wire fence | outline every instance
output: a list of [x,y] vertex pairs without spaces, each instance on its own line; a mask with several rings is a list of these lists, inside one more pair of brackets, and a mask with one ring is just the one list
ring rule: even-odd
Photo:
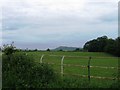
[[[64,56],[58,55],[48,55],[50,56],[57,57],[55,56],[59,57],[57,56],[63,57],[61,59],[61,63],[59,64],[57,64],[58,65],[60,66],[60,71],[62,78],[65,74],[66,75],[78,76],[88,78],[88,79],[90,82],[91,78],[100,79],[104,79],[115,80],[118,78],[116,77],[112,78],[114,77],[107,77],[93,76],[91,74],[91,68],[96,68],[109,69],[118,69],[118,67],[113,67],[99,66],[91,66],[91,63],[92,57],[80,56],[68,56],[62,55]],[[71,67],[71,66],[83,68],[87,68],[88,70],[88,75],[73,74],[65,73],[64,70],[64,66]],[[88,65],[84,65],[74,64],[64,64],[64,61],[65,57],[75,57],[84,58],[88,59]],[[45,55],[41,55],[40,62],[41,63],[43,63],[43,59]],[[46,63],[52,65],[56,65],[56,64],[56,63],[55,63],[49,62],[51,63]],[[101,59],[105,57],[99,57],[97,58],[101,58]],[[107,57],[105,58],[109,58],[111,57]],[[96,58],[95,56],[94,58]]]

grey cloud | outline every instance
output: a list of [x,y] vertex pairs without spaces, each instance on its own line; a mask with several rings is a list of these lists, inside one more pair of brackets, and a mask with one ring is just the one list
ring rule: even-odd
[[[20,47],[25,48],[38,48],[43,49],[50,48],[54,48],[57,46],[63,45],[74,46],[83,46],[84,43],[88,40],[92,38],[96,38],[98,36],[107,35],[115,38],[117,29],[116,24],[116,15],[114,9],[112,9],[113,12],[111,13],[105,12],[99,13],[102,15],[98,15],[96,9],[93,8],[101,8],[102,6],[103,10],[105,6],[103,5],[107,5],[112,8],[113,8],[112,3],[109,5],[106,3],[100,2],[102,3],[92,3],[88,6],[86,6],[87,10],[86,11],[82,11],[77,13],[71,12],[71,14],[66,12],[61,13],[61,12],[57,14],[58,13],[51,13],[49,10],[47,16],[43,16],[41,15],[39,11],[37,12],[39,13],[34,16],[35,15],[29,15],[25,12],[19,12],[12,10],[9,11],[9,7],[8,9],[7,7],[4,13],[3,24],[3,32],[6,33],[3,37],[4,42],[13,41],[15,41],[17,46],[20,48]],[[29,7],[24,4],[23,7],[22,6],[22,5],[23,4],[19,5],[23,8]],[[13,32],[15,32],[10,35],[9,35],[8,31]],[[54,14],[50,16],[49,15],[49,14]],[[94,4],[95,6],[95,7],[93,6]],[[91,11],[92,8],[93,10]],[[40,12],[43,13],[45,12]]]
[[116,22],[117,24],[118,18],[117,10],[116,10],[112,12],[100,17],[99,20],[103,21],[101,22],[106,22],[111,23],[112,21],[112,23]]

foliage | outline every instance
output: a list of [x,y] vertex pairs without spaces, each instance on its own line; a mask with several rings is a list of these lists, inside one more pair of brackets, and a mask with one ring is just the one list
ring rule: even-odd
[[89,82],[87,78],[78,77],[72,76],[67,76],[69,75],[65,76],[61,79],[63,80],[61,81],[56,84],[57,83],[52,83],[52,85],[50,85],[50,88],[64,88],[62,89],[66,88],[70,89],[68,88],[82,88],[80,89],[88,88],[93,89],[93,88],[97,89],[108,88],[113,88],[114,90],[114,88],[118,89],[118,82],[114,81],[102,80],[91,80],[91,82]]
[[3,55],[3,68],[2,66],[3,74],[2,72],[3,78],[2,76],[3,80],[3,88],[39,88],[48,87],[51,83],[56,81],[57,76],[56,75],[53,71],[48,65],[44,64],[38,64],[34,63],[32,58],[30,56],[26,56],[26,55],[20,53],[18,54],[14,53],[16,54],[8,55]]
[[59,51],[63,51],[61,48]]
[[96,39],[91,40],[85,43],[84,48],[84,50],[87,50],[89,52],[105,52],[118,56],[120,56],[119,53],[120,49],[119,51],[120,41],[120,37],[118,37],[118,38],[114,40],[115,39],[108,39],[108,37],[106,36],[101,36],[103,37],[99,37]]
[[49,47],[46,51],[50,51]]
[[116,55],[120,57],[120,37],[119,37],[114,41],[116,41],[116,45],[115,54]]
[[34,51],[38,51],[36,48]]
[[111,39],[108,39],[107,42],[107,44],[104,49],[106,53],[107,52],[113,54],[114,54],[114,52],[116,48],[116,44],[115,40]]
[[73,51],[80,51],[80,48],[77,48]]
[[13,41],[12,44],[8,45],[10,44],[3,45],[3,51],[6,55],[10,55],[14,53],[15,52],[15,48],[17,48],[13,45],[14,43]]

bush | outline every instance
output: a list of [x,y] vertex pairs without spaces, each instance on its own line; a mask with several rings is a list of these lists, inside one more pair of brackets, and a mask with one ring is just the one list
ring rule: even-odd
[[50,51],[49,47],[46,51]]
[[13,43],[9,45],[10,44],[3,45],[3,51],[6,55],[10,55],[14,53],[15,51],[16,46],[15,48],[13,44],[15,42],[11,42]]
[[32,58],[23,54],[19,53],[19,54],[17,53],[10,55],[3,55],[3,64],[2,71],[3,69],[2,77],[3,75],[2,79],[3,83],[2,82],[3,88],[19,88],[17,89],[22,88],[41,88],[50,86],[51,83],[56,81],[57,76],[56,75],[53,71],[48,65],[44,64],[38,64],[34,63]]

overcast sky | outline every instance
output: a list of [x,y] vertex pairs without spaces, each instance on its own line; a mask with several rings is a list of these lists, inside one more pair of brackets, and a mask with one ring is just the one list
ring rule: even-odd
[[2,23],[2,28],[0,32],[2,36],[2,40],[3,44],[6,43],[10,44],[13,40],[18,48],[29,48],[34,49],[36,48],[41,49],[54,48],[60,46],[65,46],[82,47],[86,43],[85,42],[98,37],[105,35],[109,37],[110,38],[116,38],[118,35],[118,17],[117,19],[118,13],[118,0],[3,0],[2,2],[1,0],[2,8],[2,19],[0,16],[0,19]]

